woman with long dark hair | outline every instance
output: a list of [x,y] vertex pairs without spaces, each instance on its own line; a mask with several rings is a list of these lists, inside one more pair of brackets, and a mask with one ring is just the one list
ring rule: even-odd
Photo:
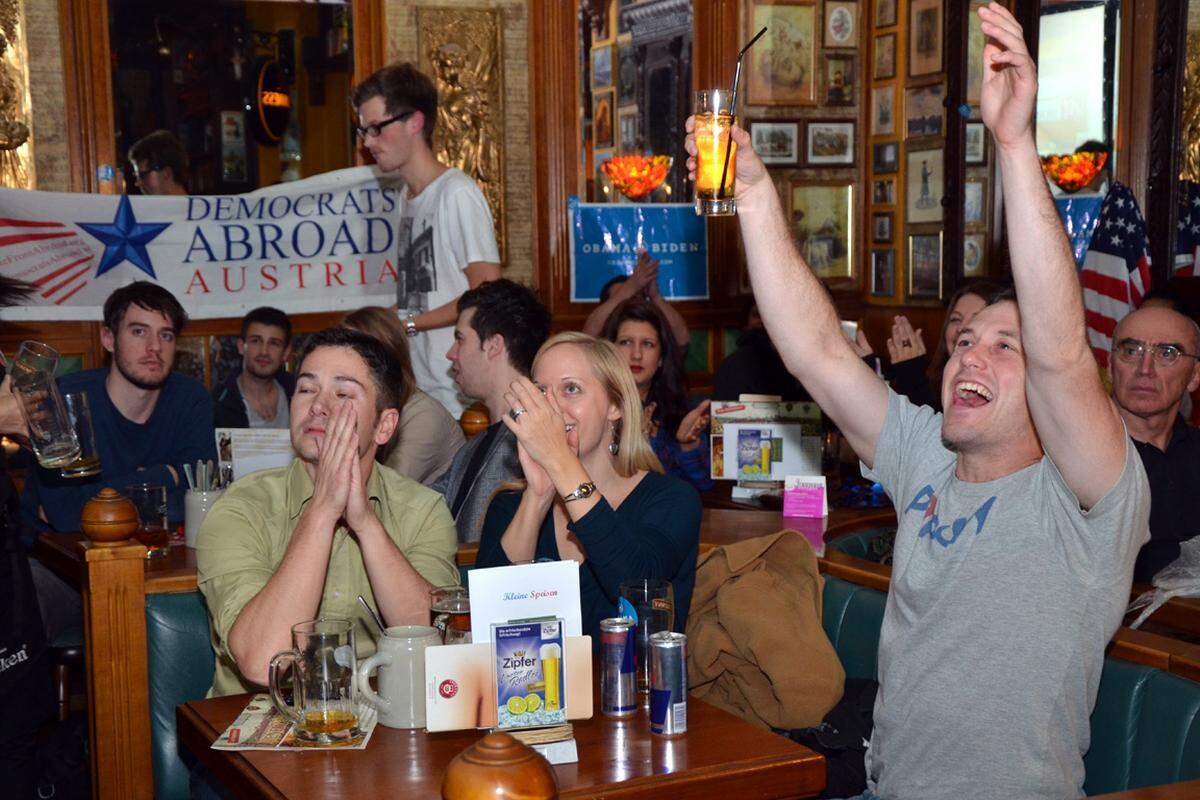
[[610,317],[605,325],[604,338],[614,343],[626,358],[643,404],[647,435],[655,452],[668,474],[683,478],[700,491],[712,490],[707,430],[709,424],[708,399],[689,410],[686,373],[680,352],[665,320],[653,304],[633,299],[620,307]]

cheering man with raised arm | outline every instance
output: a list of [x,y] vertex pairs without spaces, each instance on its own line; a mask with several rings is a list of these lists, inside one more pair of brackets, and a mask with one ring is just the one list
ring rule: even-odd
[[1147,536],[1149,493],[1142,465],[1102,384],[1085,338],[1081,292],[1068,244],[1040,169],[1033,131],[1037,73],[1016,20],[993,2],[979,11],[985,37],[982,115],[994,138],[1003,184],[1016,295],[999,295],[965,324],[945,370],[942,388],[944,416],[911,404],[888,389],[850,350],[829,297],[797,251],[773,184],[744,131],[735,130],[738,152],[736,197],[752,283],[763,319],[787,366],[831,416],[896,505],[899,521],[891,585],[881,633],[875,725],[867,756],[868,798],[1061,798],[1082,796],[1083,762],[1105,645],[1118,627],[1127,601],[1135,553]]

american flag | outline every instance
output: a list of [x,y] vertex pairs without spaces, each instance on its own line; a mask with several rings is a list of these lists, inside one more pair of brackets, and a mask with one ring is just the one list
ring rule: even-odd
[[1083,288],[1086,323],[1089,343],[1097,360],[1102,367],[1107,367],[1112,343],[1111,338],[1120,319],[1140,304],[1143,296],[1151,286],[1149,245],[1145,221],[1129,186],[1114,182],[1100,209],[1097,223],[1080,275]]
[[33,284],[41,297],[60,305],[85,287],[91,278],[92,265],[95,255],[90,245],[80,237],[74,227],[60,221],[39,221],[11,218],[0,218],[0,267],[18,263],[24,268],[18,277]]
[[1177,233],[1175,251],[1174,275],[1192,277],[1197,275],[1197,257],[1200,252],[1200,183],[1182,180],[1179,193],[1179,205],[1177,217]]

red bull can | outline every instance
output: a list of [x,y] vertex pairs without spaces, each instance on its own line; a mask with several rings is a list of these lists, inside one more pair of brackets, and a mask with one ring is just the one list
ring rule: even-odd
[[631,715],[636,711],[638,701],[635,682],[635,642],[633,637],[636,624],[629,616],[603,619],[600,624],[601,638],[601,710],[604,715],[620,717]]
[[650,729],[652,733],[662,735],[673,735],[687,732],[687,720],[686,635],[679,633],[667,631],[652,634],[649,638],[651,670],[650,709]]

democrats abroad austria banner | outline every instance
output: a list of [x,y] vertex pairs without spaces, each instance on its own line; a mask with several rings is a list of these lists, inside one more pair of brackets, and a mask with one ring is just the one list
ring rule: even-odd
[[38,291],[23,305],[2,310],[0,318],[40,320],[101,320],[103,302],[115,289],[138,280],[154,281],[171,292],[193,318],[237,317],[258,306],[270,305],[291,313],[329,311],[395,303],[398,279],[397,235],[401,181],[372,167],[353,167],[240,195],[210,196],[123,196],[0,189],[0,272],[35,285]]
[[569,198],[571,242],[571,302],[598,302],[602,287],[615,276],[632,274],[640,247],[644,249],[659,262],[658,281],[662,297],[674,300],[709,299],[707,268],[707,228],[705,218],[697,215],[692,204],[629,204],[581,203],[575,195]]

